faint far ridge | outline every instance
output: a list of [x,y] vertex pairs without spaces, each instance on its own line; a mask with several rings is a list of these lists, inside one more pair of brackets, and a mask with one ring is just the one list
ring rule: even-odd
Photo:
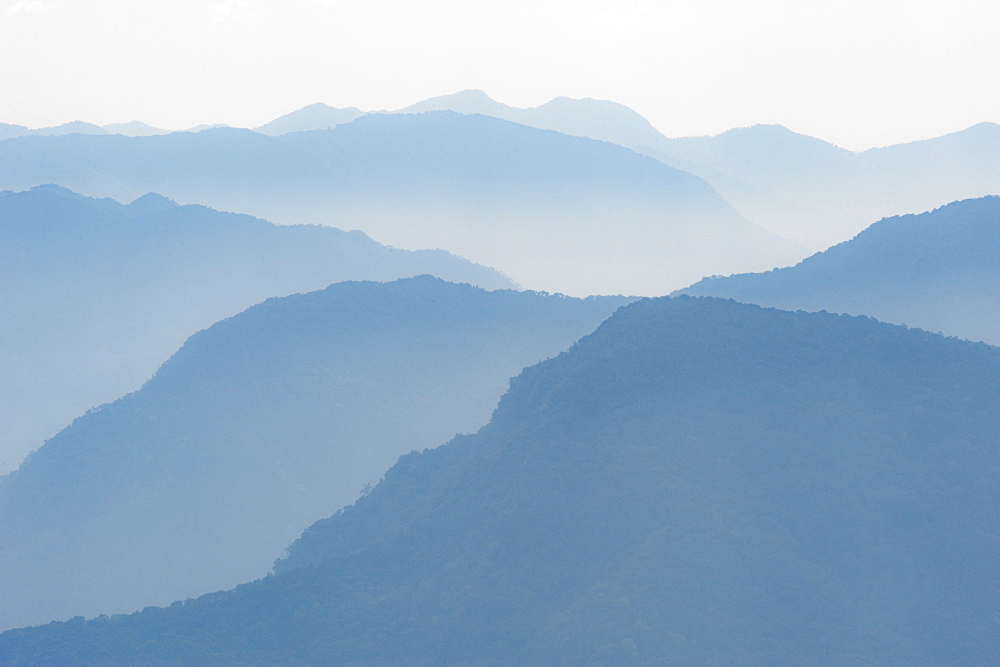
[[108,131],[97,125],[81,121],[73,121],[58,126],[42,128],[30,131],[30,134],[41,136],[57,136],[73,134],[84,134],[99,135],[108,134]]
[[220,129],[231,128],[232,126],[222,123],[218,123],[214,124],[200,124],[182,131],[182,132],[195,133],[201,132],[205,130],[216,129]]
[[351,121],[366,113],[355,107],[341,108],[334,108],[322,103],[315,103],[280,117],[253,129],[256,132],[270,136],[278,136],[294,132],[329,129]]
[[140,121],[129,121],[131,122],[103,125],[103,129],[112,134],[118,134],[131,137],[150,136],[168,134],[172,131],[154,127]]

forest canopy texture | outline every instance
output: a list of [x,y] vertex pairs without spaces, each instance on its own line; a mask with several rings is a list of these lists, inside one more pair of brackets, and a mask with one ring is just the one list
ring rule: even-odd
[[780,311],[716,299],[680,297],[641,301],[624,308],[566,353],[526,370],[516,378],[486,428],[432,450],[403,457],[368,496],[307,530],[269,577],[227,592],[135,614],[11,631],[0,636],[0,654],[13,661],[232,662],[644,661],[753,662],[990,662],[1000,653],[1000,595],[996,581],[1000,402],[1000,350],[859,317]]

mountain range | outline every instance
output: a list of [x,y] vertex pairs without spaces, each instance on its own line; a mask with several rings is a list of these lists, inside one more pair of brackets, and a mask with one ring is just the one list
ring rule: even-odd
[[[534,108],[516,108],[496,101],[477,89],[428,99],[392,113],[408,114],[447,111],[496,117],[532,127],[614,143],[701,177],[752,222],[780,236],[794,240],[812,250],[821,250],[852,237],[874,220],[893,215],[922,212],[951,201],[997,194],[1000,187],[1000,126],[986,122],[941,137],[856,152],[772,124],[738,128],[713,136],[668,138],[632,109],[610,101],[559,97]],[[339,109],[315,103],[256,128],[257,132],[269,135],[333,128],[365,115],[355,107]],[[144,135],[158,130],[136,123],[101,127],[79,123],[33,131],[19,126],[0,125],[0,138],[36,133],[61,135],[73,131]]]
[[[73,134],[88,134],[97,135],[116,134],[126,136],[152,136],[172,133],[172,131],[154,127],[140,121],[109,124],[101,126],[81,121],[74,121],[57,126],[32,129],[24,126],[4,123],[0,123],[0,140],[25,136],[59,136]],[[197,131],[208,126],[200,126],[187,131]]]
[[0,142],[0,186],[17,189],[54,181],[90,196],[111,196],[123,201],[153,190],[182,202],[198,202],[226,210],[249,212],[280,223],[313,223],[360,229],[379,241],[403,248],[444,248],[476,262],[502,270],[526,287],[583,296],[596,293],[665,294],[707,275],[767,269],[792,263],[804,255],[802,249],[747,222],[701,179],[615,145],[538,129],[487,117],[435,111],[428,114],[367,115],[333,129],[271,137],[245,130],[224,129],[148,137],[99,136],[23,137]]
[[1000,414],[1000,352],[995,348],[856,317],[772,310],[725,300],[683,297],[639,301],[622,309],[569,351],[524,371],[512,384],[486,427],[440,447],[402,457],[370,494],[305,531],[270,576],[235,589],[129,615],[16,630],[0,635],[0,654],[22,662],[263,663],[662,663],[987,664],[1000,653],[996,568]]
[[[734,129],[715,136],[668,138],[632,109],[610,101],[559,97],[537,107],[524,109],[501,104],[477,89],[454,94],[436,97],[400,110],[400,114],[446,110],[497,117],[530,126],[619,144],[671,166],[700,176],[748,219],[778,235],[798,241],[812,250],[821,250],[854,236],[873,220],[901,213],[918,213],[956,200],[1000,193],[1000,125],[984,123],[941,137],[858,152],[853,152],[773,124]],[[298,128],[310,127],[304,121]]]
[[[313,104],[251,130],[214,125],[170,133],[139,122],[100,126],[79,122],[36,130],[0,123],[0,189],[0,224],[0,573],[0,630],[74,618],[0,633],[0,664],[229,664],[993,664],[1000,655],[1000,530],[1000,295],[1000,126],[986,123],[943,137],[855,153],[773,124],[739,128],[711,137],[667,138],[633,110],[613,102],[562,98],[521,110],[469,89],[388,113]],[[567,293],[672,294],[656,299],[513,291],[515,284]]]
[[677,293],[730,298],[740,301],[791,310],[821,310],[871,316],[887,322],[909,325],[1000,346],[1000,221],[1000,197],[991,197],[955,202],[923,214],[892,217],[877,222],[851,240],[814,255],[796,265],[763,273],[706,278]]
[[5,324],[0,331],[0,445],[0,474],[15,468],[27,453],[83,412],[138,388],[191,334],[267,298],[314,290],[348,279],[387,280],[427,273],[492,289],[510,287],[514,284],[497,272],[440,251],[406,251],[384,247],[360,233],[315,226],[277,226],[256,218],[219,212],[202,206],[181,206],[161,196],[148,193],[126,206],[110,199],[91,199],[56,186],[43,186],[24,192],[0,192],[0,318]]
[[4,555],[0,585],[0,627],[7,628],[74,616],[128,611],[232,586],[263,575],[307,525],[354,501],[366,484],[374,484],[402,453],[438,445],[457,433],[474,431],[487,422],[510,378],[529,365],[558,353],[589,332],[627,300],[619,297],[575,298],[509,290],[488,291],[425,276],[386,283],[344,282],[313,293],[273,298],[194,335],[139,391],[85,413],[29,456],[18,470],[0,479],[0,549]]
[[702,177],[742,214],[766,229],[818,251],[849,238],[876,219],[902,213],[919,213],[951,201],[1000,193],[1000,124],[984,123],[941,137],[858,152],[853,152],[774,124],[732,129],[717,136],[667,138],[631,109],[612,102],[588,99],[557,98],[536,108],[520,109],[498,103],[480,91],[471,90],[427,100],[403,111],[441,109],[489,115],[536,127],[612,142]]

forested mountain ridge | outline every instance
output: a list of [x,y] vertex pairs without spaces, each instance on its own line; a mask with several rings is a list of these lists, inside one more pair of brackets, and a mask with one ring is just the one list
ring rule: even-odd
[[919,215],[896,216],[876,222],[853,239],[812,256],[793,266],[762,273],[706,278],[677,293],[721,297],[787,309],[820,310],[872,316],[884,321],[909,325],[1000,346],[1000,233],[1000,196],[955,202]]
[[440,444],[457,433],[474,431],[487,422],[510,378],[527,365],[556,354],[593,329],[627,299],[620,297],[573,298],[505,289],[491,292],[424,276],[387,283],[347,282],[316,292],[268,300],[191,337],[141,390],[83,415],[27,458],[21,468],[0,480],[0,547],[5,557],[0,589],[0,628],[75,616],[128,611],[231,586],[264,575],[286,547],[310,523],[355,500],[365,484],[374,482],[403,452]]
[[798,260],[805,250],[746,221],[702,179],[617,145],[525,126],[494,118],[441,111],[423,114],[368,115],[331,129],[269,137],[246,130],[222,129],[147,137],[100,136],[24,137],[0,142],[0,187],[23,188],[54,181],[90,195],[129,199],[152,190],[182,202],[196,202],[234,211],[249,212],[280,223],[314,223],[364,231],[377,241],[401,248],[439,247],[502,271],[525,287],[580,296],[611,293],[660,295],[707,275],[774,268]]
[[491,289],[514,286],[507,276],[441,251],[406,251],[384,247],[360,233],[307,225],[276,226],[258,218],[219,212],[202,206],[182,205],[152,193],[125,205],[110,199],[91,199],[52,184],[23,192],[0,192],[0,322],[0,350],[0,405],[0,474],[15,468],[26,454],[86,410],[137,389],[191,334],[269,297],[316,290],[342,280],[392,280],[426,273]]
[[1000,474],[1000,350],[858,317],[786,312],[714,299],[678,297],[628,305],[567,352],[521,373],[485,428],[435,449],[403,457],[368,496],[307,530],[272,576],[233,590],[129,616],[11,631],[0,636],[0,652],[15,661],[268,662],[824,662],[985,663],[1000,653],[995,573],[1000,541],[995,522]]

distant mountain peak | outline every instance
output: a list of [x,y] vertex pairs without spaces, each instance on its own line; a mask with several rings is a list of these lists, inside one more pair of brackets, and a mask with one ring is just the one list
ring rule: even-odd
[[177,208],[180,205],[175,201],[157,193],[150,192],[136,199],[127,206],[128,211],[135,215],[143,215]]
[[170,131],[154,127],[140,121],[135,120],[124,123],[109,124],[102,126],[105,131],[112,134],[117,134],[131,137],[144,136],[152,136],[171,133]]
[[481,90],[467,89],[453,94],[433,97],[400,110],[398,113],[421,113],[431,111],[450,110],[465,114],[478,114],[498,116],[505,118],[514,108],[495,100]]
[[448,96],[445,96],[453,100],[462,100],[468,102],[479,102],[495,104],[502,104],[495,100],[482,90],[478,89],[466,89]]
[[30,189],[31,192],[46,193],[63,196],[69,196],[75,198],[83,198],[85,197],[63,186],[52,183],[48,183],[46,184],[39,185]]
[[614,101],[592,98],[573,98],[566,96],[558,96],[539,106],[535,109],[552,108],[574,108],[587,107],[616,112],[629,115],[647,122],[645,118],[640,114],[626,105]]
[[355,107],[335,108],[321,102],[317,102],[282,116],[254,129],[258,133],[270,136],[278,136],[295,132],[330,129],[339,125],[350,122],[366,113]]
[[[97,202],[110,203],[120,207],[119,203],[107,198],[89,197],[57,184],[47,183],[30,188],[28,192],[36,194],[48,199],[56,199],[69,200],[81,202]],[[17,197],[23,195],[23,192],[14,192],[12,191],[6,194]]]
[[780,124],[772,123],[764,123],[734,128],[723,132],[716,136],[721,137],[732,136],[730,137],[741,136],[766,137],[771,139],[797,137],[813,139],[817,142],[821,140],[798,133]]
[[99,135],[109,133],[101,127],[87,122],[77,120],[53,127],[42,128],[32,131],[32,134],[47,136],[54,136],[72,134],[94,134]]
[[215,124],[200,124],[182,131],[192,133],[199,133],[207,130],[226,129],[233,129],[229,125],[222,123]]

